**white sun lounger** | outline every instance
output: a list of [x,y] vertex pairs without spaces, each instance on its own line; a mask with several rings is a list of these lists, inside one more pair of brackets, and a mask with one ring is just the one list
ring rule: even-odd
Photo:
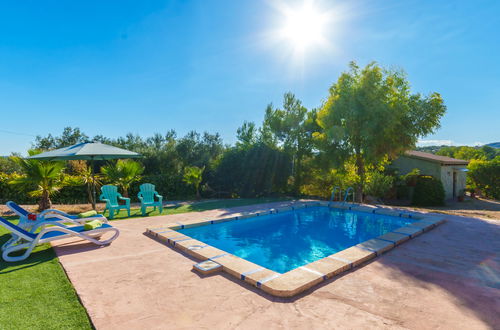
[[[66,223],[70,223],[79,224],[94,220],[99,220],[104,223],[108,222],[107,218],[100,214],[97,214],[93,216],[84,218],[79,218],[78,216],[72,215],[56,209],[47,209],[36,215],[38,217],[37,224],[41,221],[61,221]],[[31,213],[16,203],[12,201],[7,201],[6,205],[10,210],[18,215],[22,220],[28,216]]]
[[[116,239],[119,235],[119,230],[106,223],[100,227],[92,230],[85,231],[83,225],[70,227],[56,221],[47,221],[32,230],[41,229],[39,233],[32,233],[20,227],[1,217],[0,218],[0,224],[7,229],[14,235],[23,240],[16,240],[16,244],[11,244],[2,246],[2,256],[5,261],[10,262],[21,261],[25,259],[30,255],[32,251],[37,245],[61,239],[72,237],[78,237],[98,245],[107,245]],[[114,232],[112,237],[103,241],[95,239],[108,232]],[[26,249],[26,250],[21,256],[10,256],[12,253]]]
[[[64,224],[77,225],[85,224],[87,221],[98,220],[104,223],[108,223],[107,218],[100,214],[91,217],[81,218],[77,216],[68,214],[62,211],[55,209],[47,209],[36,215],[36,220],[29,220],[28,217],[31,213],[13,201],[7,201],[6,206],[19,217],[19,222],[17,226],[29,232],[33,233],[42,225],[48,221],[53,222],[59,222]],[[20,240],[19,236],[12,234],[12,236],[2,247],[2,251],[9,246],[14,245]]]

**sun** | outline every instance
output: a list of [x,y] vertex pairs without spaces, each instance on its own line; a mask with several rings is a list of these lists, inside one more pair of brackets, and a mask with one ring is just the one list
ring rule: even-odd
[[284,19],[283,26],[280,32],[281,38],[286,40],[292,47],[295,51],[304,52],[309,49],[326,43],[326,30],[329,19],[329,15],[327,13],[321,12],[319,8],[315,7],[313,2],[306,2],[295,8],[286,7],[281,9]]

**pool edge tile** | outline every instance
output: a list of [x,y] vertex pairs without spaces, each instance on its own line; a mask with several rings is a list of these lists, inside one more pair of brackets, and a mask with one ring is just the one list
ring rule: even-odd
[[[370,260],[400,244],[433,228],[445,222],[446,218],[436,215],[430,215],[382,207],[374,207],[364,204],[321,201],[306,201],[294,203],[290,206],[281,208],[272,208],[250,212],[235,213],[230,216],[212,219],[207,217],[197,220],[187,220],[146,228],[146,235],[163,243],[176,247],[181,251],[203,261],[210,260],[220,265],[222,270],[230,275],[257,287],[274,296],[283,297],[290,297],[298,294],[314,286],[327,278],[331,278]],[[417,221],[375,238],[366,241],[323,258],[281,274],[246,260],[204,243],[181,233],[177,229],[188,228],[243,219],[277,213],[302,209],[309,207],[325,207],[350,210],[361,212],[409,218]]]

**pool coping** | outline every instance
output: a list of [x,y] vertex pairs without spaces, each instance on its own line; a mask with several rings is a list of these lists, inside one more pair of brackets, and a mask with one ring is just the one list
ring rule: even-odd
[[[272,208],[265,211],[246,212],[234,214],[216,219],[208,218],[179,221],[146,229],[147,235],[163,243],[170,245],[191,256],[203,261],[194,265],[195,269],[199,271],[204,269],[202,263],[207,261],[221,265],[216,270],[221,270],[264,291],[269,294],[280,297],[292,297],[316,285],[321,282],[354,268],[429,230],[446,221],[444,217],[386,207],[354,203],[318,201],[304,201],[288,207]],[[241,220],[259,216],[284,212],[298,209],[318,206],[350,210],[360,212],[410,218],[418,221],[372,239],[360,243],[321,259],[281,274],[209,245],[176,231],[181,229],[230,221]],[[213,273],[214,269],[209,267],[209,272],[203,274]]]

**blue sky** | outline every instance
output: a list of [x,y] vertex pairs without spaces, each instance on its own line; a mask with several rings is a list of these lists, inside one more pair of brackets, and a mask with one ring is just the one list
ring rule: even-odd
[[[181,136],[190,130],[219,132],[227,143],[235,142],[235,131],[245,119],[261,123],[267,103],[281,104],[283,92],[292,91],[310,108],[318,107],[327,96],[328,89],[352,59],[361,64],[376,61],[383,65],[403,68],[407,72],[414,91],[425,93],[436,91],[442,94],[448,108],[439,132],[424,139],[459,144],[489,143],[500,140],[500,18],[500,1],[316,1],[315,5],[320,11],[331,13],[333,18],[324,32],[328,46],[312,45],[301,57],[293,56],[293,46],[273,34],[284,22],[279,1],[122,1],[0,1],[0,112],[2,116],[0,131],[0,155],[26,151],[35,135],[60,134],[64,126],[78,126],[90,136],[101,134],[115,138],[130,132],[146,136],[174,128]],[[303,1],[287,1],[291,7],[298,6]]]

